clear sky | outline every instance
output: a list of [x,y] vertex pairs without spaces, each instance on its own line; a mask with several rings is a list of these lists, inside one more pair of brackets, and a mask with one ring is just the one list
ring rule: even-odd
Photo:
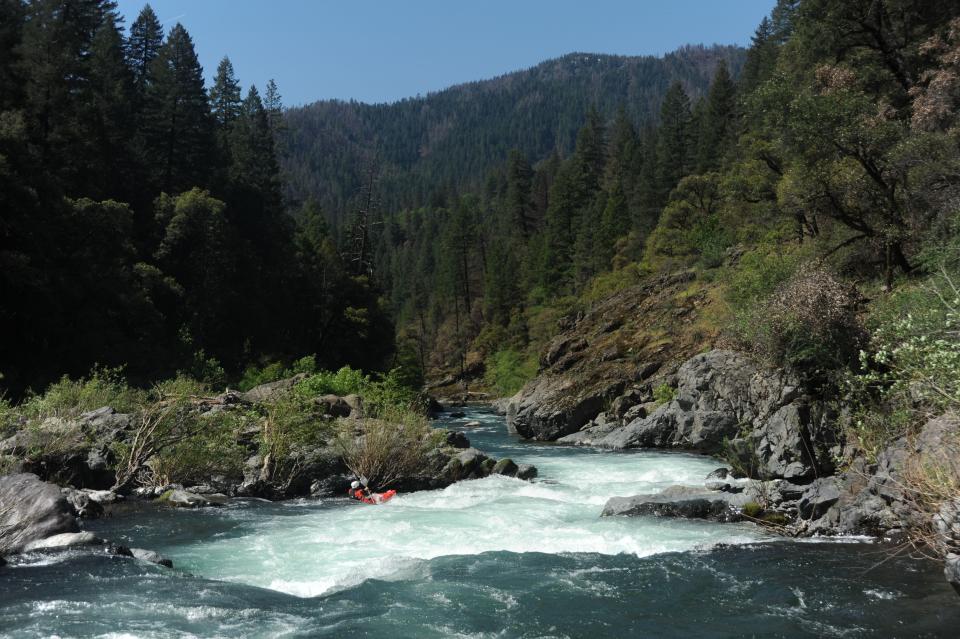
[[[288,107],[327,98],[354,99],[366,102],[385,102],[438,90],[454,84],[496,76],[574,51],[631,55],[662,54],[685,44],[748,44],[756,26],[774,5],[775,0],[249,0],[150,0],[166,30],[180,21],[192,35],[209,81],[221,57],[228,54],[243,85],[254,83],[262,90],[268,79],[274,78]],[[145,4],[143,0],[118,0],[128,27]]]

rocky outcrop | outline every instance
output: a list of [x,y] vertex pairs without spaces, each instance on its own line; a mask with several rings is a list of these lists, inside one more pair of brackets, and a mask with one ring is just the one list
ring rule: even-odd
[[[832,472],[832,458],[838,451],[830,422],[834,417],[825,405],[804,395],[798,383],[781,370],[764,371],[746,357],[733,351],[714,350],[693,357],[682,364],[677,372],[675,397],[644,416],[646,408],[625,425],[609,414],[601,415],[580,432],[558,439],[562,443],[590,445],[615,449],[634,448],[678,448],[735,458],[742,473],[765,479],[809,480]],[[630,416],[630,409],[621,409],[624,417]]]
[[698,308],[706,302],[706,292],[692,289],[693,273],[683,272],[655,278],[618,292],[588,311],[560,319],[560,332],[546,347],[541,355],[539,375],[512,398],[506,407],[508,428],[528,439],[552,441],[577,432],[606,409],[618,423],[629,408],[653,401],[653,388],[670,377],[682,361],[700,350],[711,337],[708,327],[698,327]]
[[[98,489],[110,488],[116,479],[112,467],[114,460],[112,446],[131,427],[133,419],[132,415],[117,413],[111,406],[85,413],[74,419],[51,417],[32,427],[24,428],[0,443],[0,454],[18,459],[23,470],[59,484]],[[35,451],[41,451],[38,457]]]
[[62,533],[35,540],[27,544],[22,548],[23,552],[30,552],[42,550],[62,550],[79,547],[105,544],[104,540],[97,537],[91,532],[85,531],[83,532],[72,532]]
[[30,544],[55,535],[78,532],[79,528],[70,506],[58,487],[40,480],[35,474],[17,474],[0,477],[0,555],[18,552]]

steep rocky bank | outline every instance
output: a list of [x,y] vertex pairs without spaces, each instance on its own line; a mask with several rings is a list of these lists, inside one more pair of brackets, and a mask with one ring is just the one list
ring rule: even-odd
[[[951,413],[932,418],[917,435],[898,437],[872,456],[844,440],[842,424],[849,419],[842,402],[832,402],[808,393],[799,379],[786,370],[762,368],[747,355],[729,350],[709,350],[694,355],[689,342],[670,342],[668,347],[651,350],[641,339],[638,347],[625,346],[614,356],[609,343],[627,339],[647,322],[636,315],[658,305],[639,299],[651,291],[640,288],[614,297],[589,314],[569,321],[542,354],[540,375],[503,406],[510,428],[526,438],[617,450],[633,448],[680,449],[714,456],[732,469],[707,478],[701,487],[675,487],[655,495],[622,496],[609,500],[604,515],[649,515],[702,518],[724,521],[750,519],[790,535],[868,535],[913,544],[933,530],[927,549],[946,554],[947,578],[959,589],[960,519],[956,500],[932,513],[922,506],[907,477],[913,469],[945,451],[955,451],[960,437],[960,419]],[[667,298],[678,283],[668,280]]]

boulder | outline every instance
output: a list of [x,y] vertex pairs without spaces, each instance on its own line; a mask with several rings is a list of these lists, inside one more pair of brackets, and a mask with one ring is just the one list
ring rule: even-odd
[[242,394],[241,397],[244,402],[251,403],[261,403],[272,399],[291,389],[298,383],[308,376],[302,373],[289,378],[262,384],[257,386]]
[[173,568],[173,562],[169,559],[162,556],[158,553],[148,550],[136,548],[130,548],[131,556],[137,559],[170,568]]
[[948,554],[945,560],[944,574],[947,581],[960,596],[960,555],[954,554]]
[[30,543],[58,534],[76,532],[79,528],[69,503],[58,487],[40,480],[36,475],[30,474],[0,476],[0,555],[17,552]]
[[669,488],[658,494],[649,494],[626,497],[611,497],[604,506],[601,516],[650,516],[692,519],[702,519],[721,522],[732,522],[741,520],[740,509],[750,500],[744,495],[737,495],[726,493],[706,492],[693,488],[677,486]]
[[336,395],[330,394],[319,397],[315,401],[318,409],[322,414],[337,418],[348,417],[351,413],[353,409],[344,399]]
[[808,486],[801,496],[799,504],[799,511],[802,518],[809,519],[818,519],[827,513],[828,509],[832,507],[839,500],[840,492],[837,481],[833,476],[816,480]]
[[28,552],[43,550],[60,550],[82,546],[101,545],[106,543],[88,530],[83,532],[69,532],[53,535],[45,538],[32,541],[24,546],[23,551]]
[[66,487],[61,489],[67,501],[70,505],[75,515],[82,518],[89,519],[98,518],[103,515],[104,509],[100,503],[91,499],[90,495],[85,491]]
[[528,464],[520,464],[516,473],[516,478],[524,480],[531,480],[537,477],[538,471],[535,466]]
[[474,420],[468,422],[464,424],[464,427],[468,428],[472,428],[481,427],[482,423],[479,421]]
[[228,499],[225,495],[216,494],[210,495],[201,495],[182,489],[171,489],[159,497],[160,501],[175,507],[194,508],[208,506],[220,506],[225,505]]
[[508,458],[504,458],[496,462],[492,469],[492,474],[502,475],[510,477],[515,477],[519,468],[513,460]]

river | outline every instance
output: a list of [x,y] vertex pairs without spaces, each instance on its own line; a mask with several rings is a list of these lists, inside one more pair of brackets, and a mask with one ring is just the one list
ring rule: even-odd
[[[654,492],[673,484],[699,484],[717,461],[691,455],[656,452],[613,453],[525,442],[508,435],[502,418],[478,408],[462,419],[443,419],[443,425],[464,430],[475,446],[496,457],[537,465],[540,477],[532,483],[501,477],[462,482],[443,490],[401,495],[383,506],[368,506],[342,499],[281,502],[237,501],[225,508],[194,511],[148,509],[88,523],[87,528],[119,543],[156,550],[174,561],[176,569],[76,551],[52,555],[22,555],[0,570],[0,637],[622,637],[736,637],[956,637],[960,621],[960,601],[945,582],[938,564],[896,557],[888,547],[855,541],[796,541],[773,538],[754,526],[641,518],[599,518],[608,496]],[[465,428],[469,420],[480,420],[481,427]]]

